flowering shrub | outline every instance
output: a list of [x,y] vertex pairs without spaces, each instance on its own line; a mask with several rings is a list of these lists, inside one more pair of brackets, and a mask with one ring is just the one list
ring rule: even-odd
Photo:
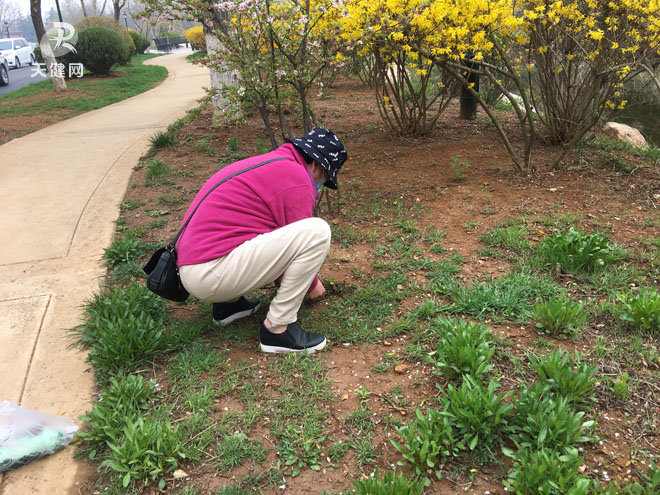
[[310,130],[316,122],[308,100],[308,93],[317,82],[322,88],[323,77],[333,77],[328,68],[331,64],[343,65],[336,57],[339,39],[335,34],[335,27],[341,5],[340,0],[287,0],[277,2],[254,0],[230,0],[214,3],[191,0],[147,0],[147,13],[160,12],[172,17],[190,19],[203,22],[219,40],[217,48],[209,46],[209,54],[205,61],[212,69],[235,75],[236,79],[219,90],[229,103],[225,111],[228,117],[235,117],[248,107],[257,109],[262,116],[273,146],[277,146],[268,111],[272,105],[277,109],[283,138],[289,134],[281,107],[291,104],[299,105],[304,131]]
[[201,50],[206,51],[206,40],[204,32],[203,27],[199,26],[195,26],[185,31],[184,35],[188,41],[201,49]]
[[362,77],[375,89],[377,105],[383,121],[392,132],[408,136],[420,136],[429,132],[458,89],[458,83],[439,65],[422,51],[415,49],[414,40],[420,41],[431,34],[425,29],[415,25],[414,21],[423,2],[416,1],[391,1],[379,0],[374,2],[354,1],[348,4],[342,20],[343,34],[346,39],[357,46],[353,56],[357,59],[358,70],[368,68],[367,77]]
[[[364,53],[370,50],[389,60],[403,53],[418,58],[423,65],[409,68],[422,71],[425,64],[442,67],[472,93],[492,119],[518,171],[534,171],[531,155],[538,135],[537,124],[541,124],[550,142],[564,145],[562,152],[582,137],[607,110],[621,108],[625,103],[620,97],[620,88],[631,76],[643,70],[659,51],[660,11],[658,1],[628,0],[558,0],[554,1],[526,0],[514,3],[510,0],[436,0],[430,3],[419,0],[390,0],[386,2],[366,0],[352,0],[347,6],[342,22],[343,36],[355,43],[361,43]],[[487,104],[468,79],[469,72],[476,72],[509,101],[517,117],[524,144],[522,157],[513,147],[495,112]],[[467,68],[474,61],[479,66]]]

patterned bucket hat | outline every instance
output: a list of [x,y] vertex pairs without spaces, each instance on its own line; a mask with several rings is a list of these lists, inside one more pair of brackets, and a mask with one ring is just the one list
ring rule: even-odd
[[331,131],[325,128],[320,127],[316,127],[303,137],[286,139],[286,141],[294,145],[309,158],[318,162],[327,172],[330,179],[323,184],[330,189],[337,189],[338,185],[336,177],[337,173],[348,157],[347,152],[345,148],[337,136]]

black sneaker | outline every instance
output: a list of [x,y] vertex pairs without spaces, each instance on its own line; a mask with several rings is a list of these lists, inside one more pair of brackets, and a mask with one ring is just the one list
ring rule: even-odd
[[271,353],[284,353],[301,352],[305,351],[312,353],[325,347],[327,341],[323,335],[306,332],[296,323],[289,324],[284,332],[280,334],[271,333],[262,322],[260,329],[260,347],[262,352]]
[[240,299],[231,303],[213,303],[213,321],[215,325],[225,326],[234,321],[241,318],[255,314],[260,306],[260,301],[257,299],[247,299],[244,297],[240,297]]

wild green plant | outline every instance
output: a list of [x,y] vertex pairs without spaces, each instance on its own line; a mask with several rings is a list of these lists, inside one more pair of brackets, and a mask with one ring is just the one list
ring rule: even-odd
[[156,295],[145,287],[138,284],[132,284],[126,287],[120,287],[108,288],[94,295],[92,299],[84,305],[84,312],[83,323],[73,329],[71,333],[74,338],[74,345],[78,345],[84,348],[88,348],[93,344],[99,342],[101,333],[108,323],[128,318],[131,315],[145,313],[155,321],[162,321],[165,317],[165,307],[164,300]]
[[80,417],[81,420],[87,422],[85,428],[77,432],[76,437],[89,447],[86,453],[90,459],[94,459],[107,449],[107,442],[109,438],[108,431],[121,431],[128,421],[133,421],[149,407],[149,401],[156,393],[156,383],[152,380],[148,380],[139,375],[126,375],[110,379],[108,385],[100,394],[99,401],[95,403],[93,409]]
[[372,413],[370,409],[362,404],[350,414],[345,418],[347,423],[353,428],[358,430],[363,433],[373,430],[375,425],[372,421]]
[[640,288],[637,294],[630,293],[626,294],[621,293],[617,294],[617,298],[618,304],[616,310],[622,320],[632,329],[648,332],[654,335],[660,335],[660,294],[657,290],[648,288]]
[[418,407],[415,412],[415,419],[411,420],[405,425],[395,430],[401,439],[401,443],[391,440],[392,444],[402,455],[406,462],[398,462],[403,466],[408,465],[413,469],[416,476],[424,477],[429,470],[433,472],[439,480],[442,476],[439,466],[449,459],[459,454],[465,447],[455,433],[450,417],[444,415],[439,411],[428,407],[425,415]]
[[459,282],[455,275],[461,271],[460,263],[455,262],[458,260],[447,258],[445,258],[440,261],[431,265],[428,269],[428,276],[431,289],[440,294],[446,294],[450,293],[458,286]]
[[352,439],[351,446],[354,451],[354,456],[356,460],[357,466],[361,469],[365,466],[374,462],[378,457],[378,453],[376,448],[374,445],[371,434],[363,437],[356,437]]
[[480,317],[491,316],[502,316],[513,318],[526,319],[530,312],[534,300],[547,297],[556,292],[556,287],[550,279],[538,275],[527,270],[522,269],[507,274],[498,278],[485,278],[480,281],[476,279],[471,287],[459,283],[444,293],[455,303],[445,310],[451,313],[461,313]]
[[660,493],[660,464],[657,463],[658,459],[657,457],[649,462],[649,466],[646,472],[639,472],[637,473],[642,483],[634,483],[631,491],[633,495],[654,495]]
[[190,411],[186,411],[184,418],[179,424],[179,435],[185,439],[181,449],[184,458],[193,463],[200,462],[207,454],[207,450],[212,444],[216,444],[218,432],[221,428],[214,428],[214,422],[207,411],[200,411],[195,413],[187,414]]
[[515,403],[515,412],[514,421],[517,432],[510,437],[519,448],[532,450],[551,449],[562,451],[577,444],[590,441],[589,433],[594,424],[593,420],[583,421],[585,413],[583,411],[577,412],[570,406],[567,398],[544,395],[539,387],[528,387],[521,390],[519,398]]
[[145,203],[141,201],[127,201],[120,204],[120,211],[128,211],[133,210],[145,205]]
[[589,273],[601,270],[612,262],[621,257],[611,245],[609,240],[604,234],[582,232],[571,227],[566,233],[556,233],[546,238],[537,246],[536,251],[542,265],[554,270],[558,263],[562,270],[573,273]]
[[239,147],[239,143],[237,137],[233,135],[228,139],[228,144],[230,152],[235,153],[237,152]]
[[328,450],[328,456],[331,460],[336,462],[340,460],[351,447],[351,444],[348,442],[343,442],[340,440],[331,445]]
[[582,458],[578,456],[577,449],[572,448],[565,452],[550,449],[532,450],[521,450],[515,453],[508,449],[503,449],[506,455],[513,457],[515,461],[513,467],[504,483],[507,492],[519,495],[539,494],[548,495],[588,495],[591,487],[591,482],[579,474],[579,469],[582,463]]
[[465,173],[470,166],[470,163],[467,161],[459,161],[456,157],[452,157],[450,166],[453,173],[456,181],[461,181],[465,179]]
[[143,270],[141,261],[142,257],[156,248],[156,244],[143,241],[134,234],[130,233],[119,238],[115,239],[108,249],[106,247],[103,257],[110,269],[108,277],[112,284],[122,284],[134,280],[143,278],[145,275]]
[[621,263],[619,264],[611,264],[602,270],[591,273],[585,273],[580,276],[582,280],[596,289],[605,293],[614,295],[618,292],[629,290],[631,284],[635,284],[647,277],[640,269],[628,263]]
[[218,445],[216,451],[220,471],[229,471],[235,467],[239,466],[247,459],[251,459],[259,463],[265,462],[266,458],[266,452],[261,442],[257,440],[249,438],[245,433],[237,431],[231,435],[227,435]]
[[168,131],[159,131],[149,138],[150,144],[150,153],[154,153],[162,149],[173,147],[176,143],[174,132],[172,132]]
[[436,368],[433,373],[439,375],[445,375],[453,379],[458,376],[469,375],[477,379],[494,369],[490,363],[495,350],[490,337],[489,327],[481,324],[459,319],[450,319],[439,317],[429,325],[430,330],[438,335],[438,341],[435,349],[426,356],[425,360]]
[[110,457],[103,462],[102,466],[121,474],[123,478],[123,487],[128,486],[132,480],[138,480],[146,482],[161,478],[160,486],[164,488],[164,481],[163,476],[172,471],[178,466],[178,461],[183,455],[181,451],[183,441],[178,432],[179,425],[172,425],[169,419],[162,413],[154,412],[149,414],[144,418],[139,415],[133,420],[127,422],[122,430],[108,430],[108,446],[110,450]]
[[527,227],[521,223],[513,225],[497,227],[481,237],[482,241],[488,246],[493,247],[500,248],[515,252],[520,252],[530,248],[531,244],[527,236]]
[[255,143],[257,150],[257,154],[261,155],[271,151],[271,149],[270,145],[266,143],[266,141],[260,138],[256,138]]
[[449,419],[454,431],[454,435],[471,451],[489,452],[491,446],[501,441],[502,436],[510,431],[509,417],[514,405],[504,402],[511,393],[496,394],[495,390],[500,385],[492,379],[486,387],[469,375],[464,375],[461,387],[455,388],[452,384],[448,385],[445,397],[440,400],[443,410],[441,414]]
[[159,185],[163,183],[166,176],[170,175],[172,172],[171,168],[167,165],[160,159],[155,159],[150,161],[146,165],[147,172],[146,175],[146,180],[147,184],[154,185]]
[[381,476],[377,469],[374,476],[363,478],[357,481],[352,480],[353,486],[353,490],[344,493],[347,495],[423,495],[424,483],[420,479],[413,477],[409,478],[394,471],[388,472],[383,476]]
[[171,362],[169,368],[170,375],[175,379],[192,378],[200,377],[203,372],[214,371],[216,370],[227,362],[227,351],[219,351],[204,343],[196,342],[188,346],[178,353]]
[[627,372],[623,372],[619,379],[611,382],[611,386],[615,397],[620,400],[623,401],[627,400],[633,387],[629,380],[629,376]]
[[100,380],[123,373],[134,371],[141,365],[147,363],[149,359],[160,346],[163,333],[163,327],[162,322],[154,320],[146,311],[136,308],[135,312],[117,316],[116,318],[103,321],[99,326],[96,336],[98,340],[91,345],[87,360],[95,369]]
[[544,301],[535,304],[532,309],[533,316],[537,321],[536,327],[542,332],[557,336],[562,335],[572,335],[585,325],[587,317],[585,311],[586,303],[578,303],[563,294],[559,294],[551,297]]
[[307,466],[314,471],[319,471],[321,468],[321,460],[322,444],[325,439],[322,427],[310,420],[306,420],[300,425],[276,425],[273,429],[274,436],[279,440],[277,445],[278,455],[277,467],[282,470],[291,469],[291,471],[286,471],[290,476],[294,477],[298,476],[303,468]]
[[374,342],[380,338],[373,330],[379,326],[385,326],[385,322],[391,318],[393,311],[398,302],[406,297],[408,292],[408,282],[405,276],[401,271],[393,272],[385,272],[369,278],[363,285],[347,290],[345,294],[325,306],[321,314],[346,314],[343,324],[338,326],[332,323],[332,319],[320,317],[316,319],[317,330],[331,336],[342,342]]
[[597,401],[593,394],[594,385],[599,381],[598,374],[598,368],[580,360],[579,352],[575,351],[574,355],[555,348],[551,353],[540,357],[530,354],[529,358],[531,365],[538,374],[540,386],[548,385],[551,391],[559,396],[567,399],[570,404],[579,409],[590,406]]

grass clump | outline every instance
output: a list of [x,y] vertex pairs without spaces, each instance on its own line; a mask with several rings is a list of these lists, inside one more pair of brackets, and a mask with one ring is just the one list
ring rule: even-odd
[[242,465],[245,460],[252,459],[260,464],[266,461],[266,453],[262,444],[257,440],[249,439],[245,433],[240,432],[236,432],[232,435],[227,435],[222,442],[220,442],[216,450],[219,461],[219,467],[221,471],[229,471],[235,467]]
[[439,466],[449,459],[459,454],[465,447],[456,436],[450,418],[437,410],[429,408],[424,415],[421,410],[417,407],[415,419],[410,421],[405,425],[395,430],[401,439],[401,443],[391,440],[392,445],[399,451],[406,462],[399,462],[400,465],[409,465],[414,471],[416,476],[425,476],[430,469],[438,479],[442,477]]
[[147,170],[146,177],[146,184],[148,185],[155,186],[164,184],[166,180],[166,177],[172,173],[171,168],[167,165],[160,159],[155,159],[148,162],[145,166]]
[[155,382],[138,375],[127,375],[116,378],[111,378],[108,386],[101,394],[91,411],[79,417],[87,423],[86,427],[77,433],[77,438],[85,444],[88,457],[94,459],[107,450],[107,443],[110,438],[108,431],[122,431],[127,422],[135,420],[138,416],[149,407],[149,400],[155,395],[157,390]]
[[109,269],[108,274],[108,280],[115,284],[121,284],[126,283],[132,280],[144,278],[145,274],[142,267],[143,263],[141,261],[145,256],[155,250],[157,245],[153,243],[142,241],[135,233],[131,233],[115,239],[109,247],[105,249],[103,257]]
[[163,333],[162,322],[157,321],[144,311],[120,315],[115,318],[103,321],[99,326],[98,341],[92,344],[87,360],[95,369],[100,376],[115,376],[121,373],[134,371],[141,365],[147,363],[149,359],[159,347]]
[[618,303],[617,310],[626,325],[635,330],[648,332],[654,335],[660,335],[660,293],[654,289],[641,288],[636,294],[629,293],[625,294],[619,293],[617,296]]
[[487,245],[491,247],[500,248],[514,252],[520,252],[530,248],[531,244],[527,236],[527,227],[521,223],[507,226],[497,227],[481,237],[482,241]]
[[100,340],[100,333],[103,326],[109,321],[113,321],[132,313],[138,308],[150,316],[153,320],[159,321],[165,319],[165,301],[146,288],[137,284],[131,284],[130,286],[110,288],[94,295],[92,299],[85,304],[83,323],[72,330],[72,335],[75,339],[74,344],[87,348]]
[[504,402],[511,393],[496,394],[495,390],[499,386],[496,381],[490,379],[487,388],[470,376],[464,376],[461,388],[455,388],[452,384],[448,384],[446,396],[440,401],[444,410],[442,414],[449,418],[456,435],[469,450],[485,453],[490,452],[490,447],[501,441],[502,435],[511,430],[508,423],[508,417],[513,408],[513,404]]
[[458,319],[438,318],[430,325],[430,329],[439,337],[435,350],[428,354],[425,360],[435,367],[434,374],[445,375],[451,379],[459,376],[470,375],[475,378],[479,378],[492,370],[491,359],[495,351],[490,337],[489,326]]
[[314,422],[305,420],[302,425],[280,425],[273,428],[275,437],[279,440],[277,448],[279,458],[277,462],[277,467],[291,476],[294,477],[298,476],[303,468],[307,466],[314,471],[321,471],[321,464],[322,444],[325,439],[322,427]]
[[601,270],[614,261],[622,257],[622,253],[618,252],[610,243],[609,239],[604,234],[582,232],[571,227],[566,233],[556,233],[544,239],[536,248],[536,252],[539,257],[541,265],[547,268],[554,269],[558,263],[562,270],[573,273],[591,273]]
[[164,149],[172,147],[176,144],[175,134],[169,130],[166,131],[159,131],[155,134],[149,138],[150,144],[150,148],[149,153],[154,154],[158,151]]
[[562,397],[554,398],[544,394],[539,387],[531,387],[522,390],[515,407],[515,417],[514,421],[517,433],[510,437],[520,449],[540,450],[545,449],[556,449],[560,451],[564,451],[575,444],[589,441],[591,437],[585,434],[594,426],[594,420],[583,421],[584,411],[576,412],[570,405],[567,398]]
[[227,351],[219,351],[204,343],[197,342],[190,345],[177,354],[170,364],[169,368],[170,374],[174,379],[195,379],[201,377],[202,373],[215,371],[227,363]]
[[146,482],[160,478],[159,486],[164,489],[165,481],[161,477],[175,469],[178,465],[178,459],[184,456],[182,452],[183,439],[178,433],[179,425],[173,426],[165,414],[158,411],[149,414],[144,418],[139,416],[133,421],[127,422],[122,430],[108,430],[108,446],[111,452],[109,458],[104,461],[102,465],[122,475],[122,483],[125,488],[134,480]]
[[373,477],[369,477],[356,481],[352,481],[354,489],[346,493],[346,495],[422,495],[424,487],[423,482],[415,478],[410,478],[395,472],[387,472],[382,478],[377,469]]
[[600,380],[596,377],[598,368],[580,360],[579,354],[576,350],[574,355],[555,348],[550,354],[539,357],[530,354],[529,358],[532,366],[539,376],[539,386],[547,386],[552,393],[567,399],[568,403],[576,407],[587,407],[596,402],[593,392],[594,384]]
[[533,316],[537,321],[536,327],[543,333],[547,333],[555,336],[572,335],[585,325],[587,317],[584,311],[586,303],[578,303],[562,294],[553,296],[546,300],[535,304],[532,309]]
[[591,482],[579,474],[579,469],[582,463],[582,458],[578,456],[577,449],[571,448],[565,454],[551,449],[544,449],[532,451],[524,450],[513,453],[505,448],[505,453],[515,459],[513,468],[504,482],[505,489],[510,493],[519,494],[570,495],[588,495]]
[[478,317],[497,316],[520,319],[525,319],[529,316],[533,301],[541,298],[548,297],[557,290],[551,280],[526,270],[520,270],[509,273],[499,278],[487,278],[480,281],[475,281],[472,286],[456,284],[444,293],[455,303],[446,309],[449,313],[462,313]]
[[98,294],[85,307],[84,322],[73,330],[75,343],[89,349],[88,360],[96,370],[98,379],[102,381],[122,373],[134,371],[138,366],[147,362],[149,358],[160,346],[163,333],[163,321],[165,317],[164,301],[146,288],[135,284],[125,287],[113,288]]

